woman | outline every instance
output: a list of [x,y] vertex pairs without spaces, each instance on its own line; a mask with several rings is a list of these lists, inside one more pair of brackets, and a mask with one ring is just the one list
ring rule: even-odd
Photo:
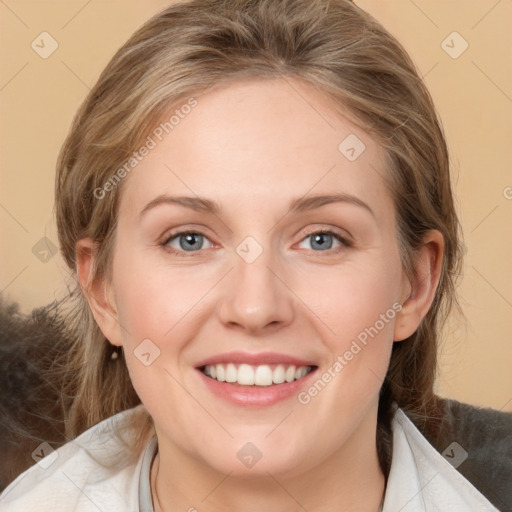
[[247,511],[422,511],[426,510],[489,511],[499,510],[455,468],[468,453],[461,444],[445,444],[446,459],[427,440],[446,439],[446,406],[434,396],[437,339],[444,319],[455,302],[454,287],[461,263],[459,226],[452,198],[446,143],[430,97],[406,52],[373,18],[347,0],[197,0],[172,5],[141,27],[113,57],[79,111],[59,157],[56,182],[56,215],[63,257],[78,279],[75,314],[71,324],[77,341],[69,361],[69,392],[76,397],[67,420],[69,435],[77,438],[55,451],[44,445],[38,463],[7,488],[0,501],[3,510],[36,510]]

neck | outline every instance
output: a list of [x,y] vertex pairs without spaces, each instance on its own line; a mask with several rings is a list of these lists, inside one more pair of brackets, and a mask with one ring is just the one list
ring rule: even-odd
[[159,442],[159,451],[154,461],[151,474],[151,485],[155,512],[220,512],[236,510],[247,512],[301,512],[308,510],[318,512],[337,512],[342,511],[377,512],[383,498],[385,487],[385,479],[379,465],[375,440],[376,423],[370,428],[366,425],[360,425],[349,441],[319,465],[291,478],[262,470],[259,474],[241,477],[220,473],[168,444]]

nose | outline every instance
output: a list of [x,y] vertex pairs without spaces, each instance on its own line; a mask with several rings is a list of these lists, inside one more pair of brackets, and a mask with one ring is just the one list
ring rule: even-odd
[[235,252],[233,256],[233,268],[222,284],[221,295],[218,307],[218,315],[221,322],[228,328],[237,328],[255,336],[270,333],[291,323],[294,316],[294,294],[287,285],[285,273],[272,257],[270,250],[264,250],[256,260],[250,263],[245,260]]

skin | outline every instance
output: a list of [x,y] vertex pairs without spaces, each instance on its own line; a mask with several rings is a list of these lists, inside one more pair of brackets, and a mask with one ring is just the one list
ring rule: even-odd
[[[379,467],[375,443],[378,394],[389,363],[392,346],[414,333],[431,304],[439,278],[443,244],[439,231],[429,231],[418,254],[416,279],[406,279],[399,257],[393,201],[384,184],[384,151],[368,134],[331,110],[324,97],[307,85],[288,79],[234,81],[199,96],[197,107],[156,146],[123,183],[111,281],[89,281],[95,246],[88,237],[77,243],[79,278],[100,328],[113,345],[123,346],[132,383],[155,423],[160,448],[151,472],[155,510],[243,511],[377,511],[384,489],[384,478]],[[194,366],[207,357],[237,349],[253,353],[275,351],[314,361],[321,374],[331,368],[337,355],[346,353],[354,339],[398,302],[403,309],[305,406],[293,397],[266,407],[242,407],[227,402],[210,393]],[[155,207],[138,218],[145,205],[163,193],[171,195],[201,196],[217,201],[223,210],[218,216],[168,204]],[[374,213],[349,202],[328,204],[307,212],[286,214],[291,199],[335,192],[350,194],[365,202]],[[180,258],[161,246],[175,230],[201,232],[192,252],[185,252],[183,237],[175,237],[167,244],[186,255]],[[337,148],[349,134],[356,134],[367,148],[355,161],[349,161]],[[147,337],[160,349],[160,356],[147,367],[136,358],[133,351]],[[235,250],[250,235],[263,247],[262,255],[249,264]],[[236,454],[249,441],[263,454],[256,465],[247,469]],[[352,241],[351,248],[328,236],[322,249],[309,233],[333,230]]]

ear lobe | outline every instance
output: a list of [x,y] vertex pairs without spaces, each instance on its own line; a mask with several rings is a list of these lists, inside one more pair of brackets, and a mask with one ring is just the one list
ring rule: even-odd
[[88,302],[94,317],[104,335],[112,344],[121,346],[122,344],[114,297],[110,292],[110,286],[103,277],[94,277],[92,272],[95,259],[97,252],[97,244],[89,237],[77,241],[75,250],[77,265],[77,276],[84,294]]
[[403,304],[402,309],[396,317],[394,329],[394,341],[402,341],[411,336],[417,329],[430,308],[434,299],[441,275],[444,249],[444,240],[442,234],[436,230],[430,230],[425,234],[421,248],[417,252],[415,263],[415,274],[410,283],[410,294]]

